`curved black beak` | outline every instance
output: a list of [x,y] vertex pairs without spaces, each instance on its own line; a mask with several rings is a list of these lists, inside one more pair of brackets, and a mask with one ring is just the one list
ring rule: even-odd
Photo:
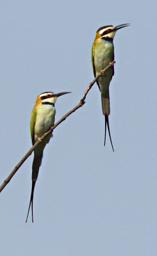
[[115,27],[115,31],[116,31],[122,28],[128,27],[130,24],[129,23],[125,23],[125,24],[118,25]]
[[62,92],[54,94],[55,97],[59,97],[64,95],[67,94],[72,93],[70,92]]

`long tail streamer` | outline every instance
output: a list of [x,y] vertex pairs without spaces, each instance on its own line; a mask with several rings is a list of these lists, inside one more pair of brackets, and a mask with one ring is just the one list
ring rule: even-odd
[[109,137],[111,145],[113,151],[114,153],[114,148],[113,144],[110,130],[109,119],[108,115],[105,115],[105,127],[104,142],[104,147],[106,143],[106,139],[107,129],[108,131]]
[[32,181],[32,186],[30,199],[27,215],[25,223],[26,222],[27,223],[29,215],[30,209],[31,207],[32,219],[32,224],[34,221],[33,206],[34,192],[36,181]]

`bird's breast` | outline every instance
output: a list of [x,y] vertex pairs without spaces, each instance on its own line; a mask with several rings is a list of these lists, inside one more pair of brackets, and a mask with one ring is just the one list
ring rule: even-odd
[[54,107],[48,105],[46,106],[47,105],[43,105],[40,107],[39,108],[37,112],[35,128],[35,135],[39,137],[43,135],[51,126],[53,126],[55,119],[55,108],[52,108]]
[[114,51],[113,44],[110,42],[104,42],[102,39],[100,42],[98,41],[95,46],[94,49],[94,62],[96,73],[98,73],[108,65],[113,59]]

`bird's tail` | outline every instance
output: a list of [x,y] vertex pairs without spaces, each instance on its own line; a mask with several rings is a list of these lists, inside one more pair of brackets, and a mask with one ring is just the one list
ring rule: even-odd
[[34,221],[33,206],[34,191],[36,182],[34,181],[32,181],[32,186],[30,200],[28,209],[26,218],[25,222],[27,223],[30,210],[31,207],[32,217],[32,224]]
[[111,135],[109,122],[110,108],[110,104],[109,91],[106,96],[101,95],[102,105],[102,110],[103,114],[105,117],[105,127],[104,142],[104,147],[106,143],[106,135],[108,129],[108,131],[109,137],[113,152],[114,152],[114,148]]
[[39,170],[42,160],[43,152],[38,152],[38,155],[35,151],[34,153],[34,157],[32,167],[32,187],[31,192],[29,205],[27,214],[26,219],[25,223],[26,222],[27,222],[30,210],[31,207],[32,217],[32,224],[34,221],[33,204],[34,194],[34,192],[36,181],[38,177]]
[[34,157],[32,167],[32,181],[36,181],[38,177],[39,169],[42,162],[43,153],[43,149],[41,150],[36,152],[35,150],[34,153]]

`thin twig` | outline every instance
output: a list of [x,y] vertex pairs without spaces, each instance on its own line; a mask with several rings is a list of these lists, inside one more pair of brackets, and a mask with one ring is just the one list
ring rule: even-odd
[[23,164],[29,157],[37,146],[51,133],[52,133],[54,129],[58,126],[64,121],[72,114],[77,110],[82,107],[85,103],[86,98],[89,92],[92,88],[95,83],[110,67],[114,65],[115,61],[112,61],[109,65],[98,74],[95,79],[93,79],[87,87],[82,98],[80,99],[79,103],[62,117],[59,121],[55,123],[53,127],[52,127],[38,139],[35,143],[29,150],[22,158],[14,168],[9,175],[3,182],[0,186],[0,192],[2,192],[2,191],[10,181],[19,169]]

